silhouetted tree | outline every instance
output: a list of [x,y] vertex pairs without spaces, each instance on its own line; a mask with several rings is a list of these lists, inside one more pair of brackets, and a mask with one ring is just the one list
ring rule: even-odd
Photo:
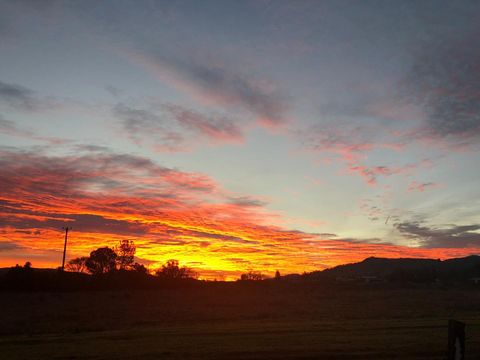
[[245,281],[257,281],[264,280],[266,277],[262,274],[259,272],[254,271],[250,271],[241,275],[240,280]]
[[134,256],[136,251],[136,247],[132,240],[120,240],[118,245],[114,248],[117,255],[117,262],[120,270],[127,270],[133,267],[134,261]]
[[148,269],[142,264],[135,262],[132,266],[132,270],[142,274],[146,274],[148,273]]
[[72,259],[67,263],[66,268],[66,270],[72,272],[82,273],[86,271],[87,267],[86,263],[88,259],[88,257],[80,257]]
[[86,267],[91,273],[95,275],[99,275],[107,273],[112,271],[116,269],[116,263],[117,255],[114,250],[108,247],[104,247],[93,251],[90,253],[90,257],[86,261]]
[[281,278],[281,275],[279,271],[277,270],[276,269],[275,275],[275,279],[278,280]]
[[179,261],[174,259],[170,259],[172,260],[168,260],[166,264],[156,271],[156,275],[161,278],[174,280],[177,279],[181,279],[196,278],[197,274],[191,269],[187,267],[183,266],[184,267],[179,267]]

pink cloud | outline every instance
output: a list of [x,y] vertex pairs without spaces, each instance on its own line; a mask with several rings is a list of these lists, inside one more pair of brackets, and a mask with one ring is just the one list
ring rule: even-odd
[[423,192],[428,189],[431,189],[438,188],[440,184],[432,182],[420,183],[413,181],[409,184],[407,191],[409,192],[413,192],[417,191],[419,192]]

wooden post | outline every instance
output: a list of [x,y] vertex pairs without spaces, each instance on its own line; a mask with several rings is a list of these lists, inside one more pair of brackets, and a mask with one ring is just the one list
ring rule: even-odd
[[66,251],[67,245],[68,231],[72,228],[70,227],[64,227],[63,229],[65,230],[64,247],[62,262],[61,270],[63,273],[65,265]]
[[453,320],[449,320],[448,325],[448,347],[447,360],[465,360],[465,323],[459,321]]

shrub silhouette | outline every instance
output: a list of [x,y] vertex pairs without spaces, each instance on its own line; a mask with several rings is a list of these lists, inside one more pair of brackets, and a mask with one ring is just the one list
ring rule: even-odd
[[142,264],[136,262],[131,266],[131,270],[132,270],[138,273],[144,274],[148,274],[148,269]]
[[255,271],[249,271],[249,272],[242,274],[240,278],[241,281],[258,281],[263,280],[267,277],[266,276],[259,272]]
[[179,261],[174,259],[170,259],[172,260],[168,260],[166,264],[162,265],[162,267],[156,271],[156,274],[159,278],[172,280],[185,279],[189,279],[196,278],[197,274],[191,269],[187,267],[183,266],[184,267],[179,267]]
[[87,269],[86,263],[88,259],[88,257],[80,257],[72,259],[67,263],[66,268],[66,270],[71,272],[82,273],[86,271]]

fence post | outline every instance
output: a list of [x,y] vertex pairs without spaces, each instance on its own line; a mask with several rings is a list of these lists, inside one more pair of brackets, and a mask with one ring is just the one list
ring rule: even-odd
[[447,360],[465,360],[465,323],[459,321],[453,320],[449,320],[448,325],[448,347]]

